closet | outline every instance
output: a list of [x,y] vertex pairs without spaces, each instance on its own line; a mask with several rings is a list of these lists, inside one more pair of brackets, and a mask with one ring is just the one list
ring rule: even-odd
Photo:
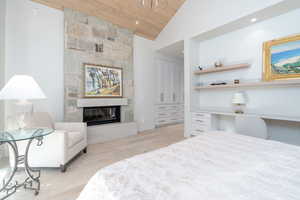
[[155,110],[156,116],[155,123],[157,127],[160,126],[170,124],[183,123],[184,109],[184,66],[183,61],[178,60],[174,60],[166,58],[158,58],[156,61],[156,70],[157,76],[156,87],[156,103],[155,101],[156,112]]

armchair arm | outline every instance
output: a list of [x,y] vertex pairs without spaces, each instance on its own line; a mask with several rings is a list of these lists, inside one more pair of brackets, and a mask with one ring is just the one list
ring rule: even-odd
[[78,131],[84,133],[86,133],[86,127],[87,127],[86,123],[76,122],[58,122],[60,123],[55,123],[55,129],[58,130],[62,130],[70,132],[74,132]]
[[[65,132],[64,136],[64,155],[62,164],[64,165],[78,153],[82,150],[87,147],[87,127],[86,123],[78,123],[70,122],[72,123],[66,122],[60,122],[54,124],[56,131],[61,132]],[[74,137],[77,143],[74,143]],[[81,140],[80,141],[80,142],[77,141]]]
[[[45,155],[52,154],[52,161],[56,163],[55,165],[57,168],[60,164],[64,164],[65,163],[67,159],[67,155],[68,139],[67,131],[61,130],[55,130],[53,133],[45,137],[43,146],[47,148],[42,149],[44,150],[43,154]],[[46,158],[42,159],[41,157],[42,160],[49,160]],[[43,161],[38,161],[41,162]]]

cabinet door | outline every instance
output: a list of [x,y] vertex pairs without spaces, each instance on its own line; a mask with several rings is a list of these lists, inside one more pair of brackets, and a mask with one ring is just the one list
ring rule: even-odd
[[169,63],[163,60],[160,60],[160,70],[159,79],[160,81],[158,90],[159,92],[159,96],[160,102],[161,104],[166,103],[170,103],[170,94],[169,90],[170,86],[169,76],[169,72],[170,66],[169,68]]
[[156,102],[159,104],[165,103],[166,99],[165,93],[165,89],[166,85],[164,75],[166,73],[165,70],[165,62],[161,61],[163,60],[158,60],[157,63],[157,70],[156,89],[157,93],[156,94]]
[[181,84],[180,81],[181,81],[180,78],[180,66],[177,64],[175,64],[174,67],[174,85],[173,100],[174,103],[179,103],[180,101],[181,95],[180,95],[181,93],[180,88],[181,90],[180,85]]
[[168,103],[174,103],[174,93],[175,89],[174,84],[174,78],[175,80],[174,75],[175,75],[174,64],[172,62],[168,62],[167,66],[167,72],[168,70],[166,77],[166,84],[167,84],[165,92],[166,92],[167,100]]
[[178,93],[179,97],[179,103],[184,103],[184,66],[180,66],[179,69],[179,95]]
[[156,89],[157,93],[156,94],[156,102],[159,104],[181,103],[183,99],[183,66],[175,62],[164,60],[158,60],[157,63],[157,70]]

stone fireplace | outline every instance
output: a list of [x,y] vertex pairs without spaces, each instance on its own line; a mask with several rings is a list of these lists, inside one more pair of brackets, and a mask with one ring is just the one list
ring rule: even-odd
[[[64,9],[65,23],[65,38],[64,61],[64,87],[65,91],[64,102],[64,111],[65,121],[74,122],[78,122],[85,121],[84,116],[84,112],[94,112],[89,109],[85,109],[80,103],[84,101],[90,105],[87,107],[97,107],[100,101],[100,107],[107,106],[120,106],[120,122],[133,122],[133,114],[134,85],[133,78],[133,33],[126,29],[121,28],[97,17],[88,16],[82,13],[68,9]],[[118,99],[86,99],[83,97],[84,85],[84,63],[109,66],[121,68],[123,69],[123,98],[118,100],[123,101],[126,99],[126,104],[110,105],[110,104]]]

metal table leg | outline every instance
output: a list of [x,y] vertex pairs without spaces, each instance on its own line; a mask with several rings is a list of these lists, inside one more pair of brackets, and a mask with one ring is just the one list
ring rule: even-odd
[[[7,144],[11,147],[14,153],[15,161],[12,172],[9,178],[5,180],[3,180],[2,187],[0,190],[0,194],[5,192],[4,197],[0,196],[0,200],[2,200],[6,199],[17,191],[18,188],[23,187],[27,189],[33,190],[35,195],[38,195],[40,190],[40,181],[41,171],[30,167],[28,161],[28,156],[29,150],[31,145],[34,140],[37,140],[37,146],[41,146],[43,143],[43,137],[34,137],[28,141],[24,155],[19,155],[18,148],[18,147],[15,141],[13,141],[1,142],[0,145]],[[20,164],[24,164],[24,169],[26,173],[27,177],[22,183],[18,183],[18,181],[14,181],[13,179],[16,173],[20,168],[19,167]],[[9,133],[7,137],[12,137]]]
[[[40,180],[41,170],[34,169],[29,166],[28,161],[28,154],[31,143],[36,139],[38,141],[37,145],[40,146],[43,144],[43,137],[38,137],[40,138],[36,138],[29,140],[29,141],[26,148],[24,159],[24,163],[25,171],[28,177],[26,179],[24,183],[24,188],[33,190],[35,193],[35,195],[38,195],[40,190]],[[34,182],[37,186],[35,187],[33,186]]]
[[0,142],[0,145],[8,144],[12,149],[14,153],[15,159],[15,164],[13,167],[13,168],[12,172],[10,176],[7,180],[3,180],[2,184],[2,188],[0,190],[0,194],[3,193],[5,193],[4,197],[1,198],[1,200],[3,200],[7,198],[16,192],[16,191],[18,187],[18,183],[16,180],[14,183],[13,178],[14,177],[18,169],[18,150],[16,142],[12,141],[8,142]]

